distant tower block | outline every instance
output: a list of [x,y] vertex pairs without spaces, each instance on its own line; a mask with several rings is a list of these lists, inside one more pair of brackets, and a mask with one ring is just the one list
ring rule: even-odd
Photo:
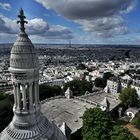
[[20,31],[17,39],[13,47],[12,46],[10,61],[10,66],[9,70],[11,73],[13,85],[14,95],[14,106],[13,108],[14,116],[11,122],[3,131],[0,136],[0,140],[66,140],[66,139],[62,132],[53,123],[48,121],[42,114],[40,110],[41,107],[39,99],[39,87],[38,83],[39,77],[39,68],[38,57],[37,57],[35,49],[32,43],[25,32],[25,26],[24,28],[25,23],[27,23],[25,20],[24,12],[21,8],[20,13],[18,17],[21,19],[16,23],[20,23]]

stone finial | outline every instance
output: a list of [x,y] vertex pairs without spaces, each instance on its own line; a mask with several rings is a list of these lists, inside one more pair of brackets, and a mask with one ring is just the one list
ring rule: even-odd
[[29,22],[25,21],[26,16],[25,18],[24,13],[24,12],[22,8],[21,9],[18,16],[20,20],[16,22],[19,23],[20,23],[20,31],[25,32],[25,29],[24,24],[26,23],[27,24]]

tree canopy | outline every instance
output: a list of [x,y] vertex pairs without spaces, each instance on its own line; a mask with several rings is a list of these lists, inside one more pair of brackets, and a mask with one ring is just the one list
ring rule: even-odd
[[105,74],[104,72],[103,78],[106,82],[110,77],[115,76],[110,72],[106,72]]
[[92,92],[92,87],[93,87],[92,83],[84,80],[72,80],[74,81],[67,82],[64,86],[63,90],[66,91],[69,86],[70,88],[73,92],[74,97],[75,96],[79,96],[85,94],[86,91]]
[[79,70],[83,70],[87,68],[86,67],[85,64],[81,63],[77,66],[78,71]]
[[135,117],[132,121],[131,123],[137,128],[140,129],[140,112],[138,112]]
[[124,89],[124,91],[123,89],[119,96],[120,99],[122,104],[123,105],[127,107],[131,107],[129,106],[133,107],[138,106],[139,100],[138,99],[138,95],[135,89],[130,87],[127,88]]
[[122,127],[117,125],[113,124],[109,116],[106,112],[104,112],[99,108],[96,107],[96,108],[86,110],[82,118],[83,119],[83,123],[82,134],[83,140],[138,140],[135,136],[128,131],[128,129]]
[[111,122],[107,113],[102,111],[100,108],[92,108],[94,109],[90,109],[86,110],[82,118],[83,118],[83,125],[82,132],[83,140],[108,140],[108,134],[110,130],[112,125],[111,126]]
[[110,77],[115,76],[110,72],[106,72],[105,74],[104,72],[103,78],[99,77],[95,79],[95,83],[94,83],[96,87],[98,87],[105,88],[107,83],[107,81]]
[[96,87],[106,88],[105,87],[106,85],[106,81],[102,78],[99,77],[95,79],[94,83]]
[[128,131],[129,130],[120,126],[115,125],[111,131],[110,132],[110,136],[111,140],[138,140],[135,136]]
[[46,84],[43,84],[39,86],[39,94],[40,100],[46,100],[44,99],[56,96],[62,95],[62,91],[61,87],[57,86],[50,86]]

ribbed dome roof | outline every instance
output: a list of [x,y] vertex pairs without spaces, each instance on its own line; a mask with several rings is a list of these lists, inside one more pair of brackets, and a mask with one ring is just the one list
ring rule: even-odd
[[33,69],[38,67],[38,58],[37,58],[35,49],[32,43],[25,32],[20,32],[16,41],[13,46],[11,51],[10,62],[10,68],[19,69]]
[[10,123],[8,127],[4,129],[2,133],[0,135],[0,140],[67,140],[66,138],[59,128],[52,122],[50,122],[46,119],[42,118],[41,123],[40,123],[37,125],[29,127],[27,127],[25,131],[25,129],[16,128],[12,122]]
[[21,8],[20,13],[18,16],[20,20],[16,22],[20,24],[20,31],[18,35],[18,37],[12,48],[11,52],[10,61],[10,70],[23,69],[31,69],[38,68],[39,64],[38,63],[38,58],[37,58],[35,49],[30,39],[29,39],[27,34],[26,34],[24,25],[26,22],[26,24],[29,22],[25,21],[26,16],[25,18],[24,14],[24,12]]

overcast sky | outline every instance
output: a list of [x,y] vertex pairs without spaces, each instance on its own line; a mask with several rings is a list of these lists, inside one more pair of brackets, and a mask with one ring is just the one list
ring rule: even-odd
[[140,44],[140,0],[0,0],[0,43],[12,43],[15,41],[19,28],[16,23],[18,14],[21,7],[25,10],[25,15],[27,18],[28,23],[26,26],[26,31],[29,35],[29,36],[33,43],[68,43],[71,38],[72,43],[83,44]]

